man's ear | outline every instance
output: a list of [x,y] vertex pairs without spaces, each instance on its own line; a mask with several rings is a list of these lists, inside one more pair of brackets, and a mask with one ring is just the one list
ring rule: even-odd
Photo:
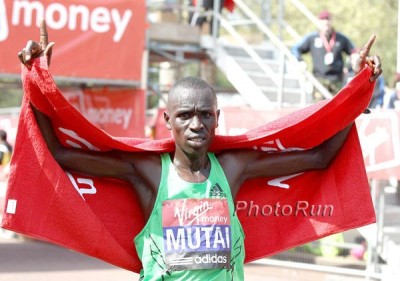
[[220,110],[218,108],[217,113],[217,121],[216,119],[217,122],[216,127],[218,127],[219,123]]
[[170,130],[172,129],[170,123],[170,118],[167,112],[165,110],[164,113],[164,119],[166,124],[166,128],[169,130]]

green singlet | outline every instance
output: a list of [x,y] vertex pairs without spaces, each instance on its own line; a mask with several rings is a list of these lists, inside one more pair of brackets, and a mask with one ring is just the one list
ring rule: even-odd
[[136,236],[134,240],[138,255],[142,262],[143,267],[140,280],[183,280],[188,281],[193,280],[206,281],[219,280],[244,280],[243,268],[245,252],[244,251],[244,234],[240,223],[234,211],[234,204],[229,185],[221,166],[213,153],[208,154],[211,164],[210,176],[204,183],[190,183],[181,179],[175,169],[171,161],[170,154],[162,154],[162,171],[161,180],[155,204],[149,219],[142,231]]

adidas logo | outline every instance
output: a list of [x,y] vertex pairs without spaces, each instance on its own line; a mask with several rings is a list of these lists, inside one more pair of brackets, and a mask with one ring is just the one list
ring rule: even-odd
[[219,184],[218,183],[214,185],[211,189],[209,193],[209,197],[215,197],[222,198],[226,198],[226,194],[223,191]]

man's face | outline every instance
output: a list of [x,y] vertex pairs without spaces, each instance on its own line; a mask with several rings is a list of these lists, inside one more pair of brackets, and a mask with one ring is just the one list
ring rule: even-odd
[[332,20],[328,18],[326,19],[321,19],[319,20],[320,30],[321,32],[326,34],[327,33],[331,32],[332,30]]
[[217,110],[217,104],[215,96],[210,89],[200,90],[189,90],[188,89],[180,92],[169,97],[167,110],[164,114],[167,128],[172,131],[173,136],[175,140],[176,148],[181,150],[186,154],[190,154],[203,153],[207,152],[215,134],[215,130],[218,125],[219,110]]

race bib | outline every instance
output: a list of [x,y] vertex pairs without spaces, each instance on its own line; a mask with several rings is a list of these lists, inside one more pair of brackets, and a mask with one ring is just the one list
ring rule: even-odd
[[325,55],[324,60],[325,65],[331,65],[333,63],[334,57],[333,53],[331,52],[329,52]]
[[228,203],[226,199],[206,199],[177,199],[164,201],[162,207],[162,219],[165,259],[168,268],[173,271],[180,270],[209,269],[224,268],[229,268],[231,252],[231,226]]

